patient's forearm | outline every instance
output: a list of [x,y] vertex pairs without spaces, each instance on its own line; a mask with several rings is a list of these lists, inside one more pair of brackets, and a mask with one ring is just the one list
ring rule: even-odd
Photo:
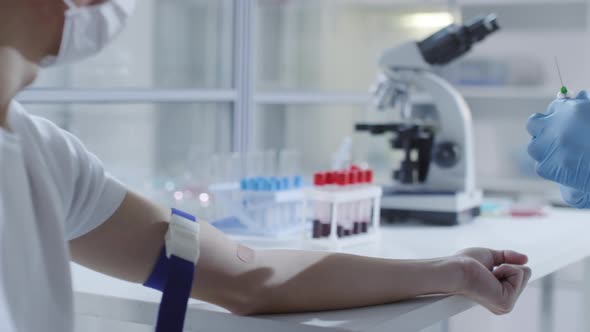
[[279,251],[264,251],[259,253],[258,263],[261,268],[266,268],[273,271],[266,283],[270,300],[269,306],[261,311],[278,312],[347,308],[393,302],[422,295],[454,292],[458,287],[461,269],[448,260],[441,259],[418,261],[407,261],[380,259],[343,254],[315,252]]
[[461,268],[450,260],[442,259],[415,261],[388,260],[350,255],[319,252],[278,250],[256,251],[256,257],[249,272],[250,278],[245,278],[242,287],[250,287],[252,305],[243,307],[247,314],[291,312],[339,309],[388,303],[423,295],[455,292],[461,279]]

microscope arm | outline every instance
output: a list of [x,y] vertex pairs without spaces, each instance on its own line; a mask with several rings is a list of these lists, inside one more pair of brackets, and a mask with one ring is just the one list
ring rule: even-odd
[[450,170],[441,168],[434,163],[429,178],[429,183],[435,187],[440,186],[446,188],[456,186],[457,190],[468,192],[475,190],[475,158],[473,128],[471,112],[466,102],[460,93],[448,82],[431,72],[427,71],[417,71],[412,74],[412,81],[422,90],[427,92],[432,97],[439,116],[439,127],[436,134],[435,147],[443,143],[454,143],[459,149],[460,159],[457,165]]
[[[437,131],[435,145],[443,143],[453,143],[458,149],[460,156],[458,164],[449,169],[443,169],[433,163],[428,182],[432,187],[452,188],[456,190],[469,192],[475,189],[475,162],[473,142],[473,135],[471,111],[461,94],[448,82],[430,71],[430,65],[424,61],[417,43],[410,42],[397,47],[387,50],[380,59],[380,64],[387,79],[391,82],[404,82],[410,86],[424,92],[432,97],[435,106],[439,115],[439,125]],[[376,133],[387,129],[373,126],[370,131]]]

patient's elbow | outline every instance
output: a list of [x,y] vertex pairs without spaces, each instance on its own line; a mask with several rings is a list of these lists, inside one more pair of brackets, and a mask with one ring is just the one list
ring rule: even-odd
[[250,316],[268,313],[270,312],[272,307],[271,302],[269,299],[270,298],[267,292],[261,292],[249,290],[236,297],[229,303],[224,307],[228,310],[233,314],[243,316]]
[[252,316],[264,313],[257,306],[249,304],[242,304],[237,306],[233,306],[227,309],[233,314],[241,316]]
[[243,251],[238,252],[239,259],[236,263],[240,265],[231,270],[239,272],[235,273],[221,273],[217,272],[206,274],[209,280],[205,280],[205,284],[209,285],[213,285],[216,289],[208,288],[204,291],[208,294],[207,298],[213,302],[223,307],[235,315],[248,316],[273,312],[276,303],[282,301],[286,294],[282,291],[283,287],[278,283],[272,281],[274,271],[269,266],[259,266],[254,258],[259,255],[254,251],[245,247],[240,247]]

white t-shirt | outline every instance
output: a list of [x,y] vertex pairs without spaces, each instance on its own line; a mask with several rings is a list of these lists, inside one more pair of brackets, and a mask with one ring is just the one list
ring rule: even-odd
[[21,105],[13,101],[9,107],[8,120],[9,132],[0,128],[0,332],[68,332],[73,330],[73,301],[67,241],[86,234],[97,227],[111,216],[120,205],[126,193],[126,189],[105,172],[99,159],[87,151],[81,142],[72,135],[62,130],[47,120],[27,114]]

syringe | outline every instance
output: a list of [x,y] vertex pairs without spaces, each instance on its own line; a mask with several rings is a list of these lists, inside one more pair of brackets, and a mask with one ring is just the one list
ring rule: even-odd
[[557,99],[566,99],[570,98],[570,94],[567,92],[569,92],[563,81],[559,65],[558,60],[556,55],[554,58],[559,78],[561,83],[561,87],[558,93]]

